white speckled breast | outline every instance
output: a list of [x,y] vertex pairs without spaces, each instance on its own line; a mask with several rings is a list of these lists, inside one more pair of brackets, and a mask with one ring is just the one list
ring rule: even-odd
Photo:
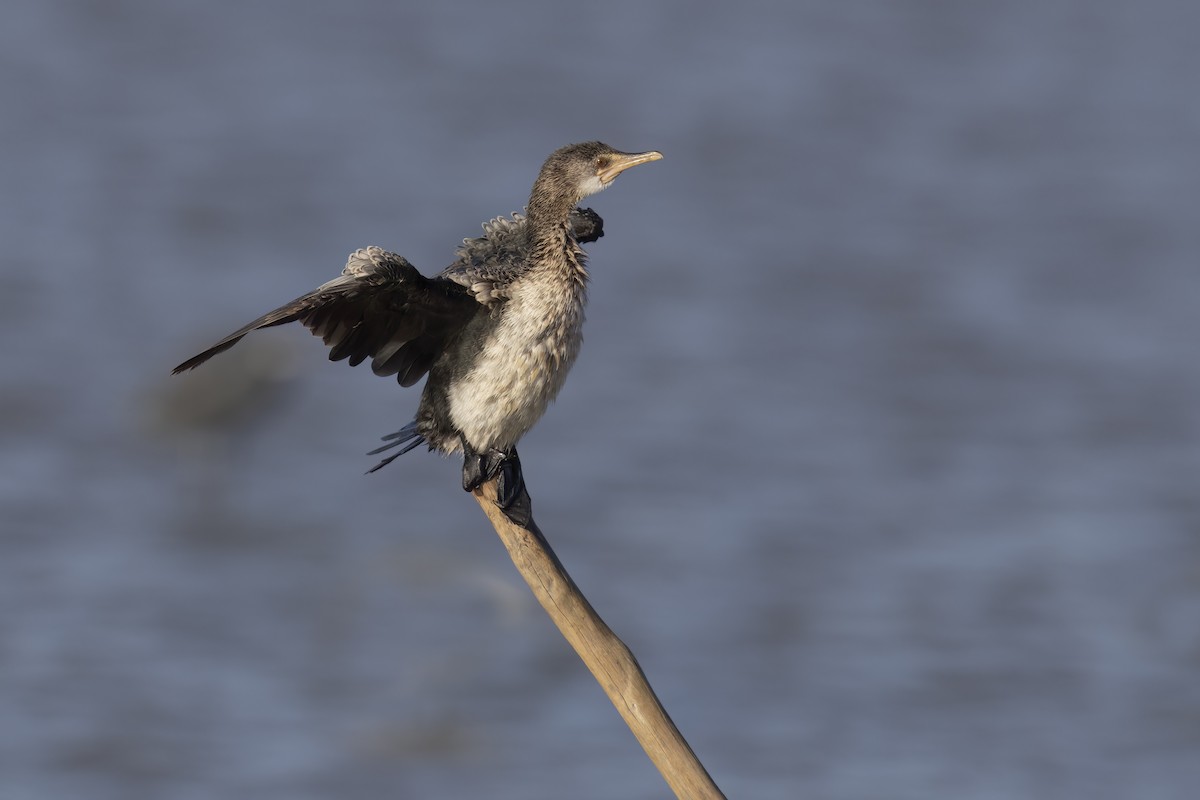
[[530,274],[517,285],[499,312],[499,321],[482,344],[482,349],[469,372],[451,385],[448,397],[451,422],[478,449],[490,447],[502,450],[510,449],[540,418],[560,390],[581,346],[586,294],[582,266],[578,274],[568,277],[557,271]]

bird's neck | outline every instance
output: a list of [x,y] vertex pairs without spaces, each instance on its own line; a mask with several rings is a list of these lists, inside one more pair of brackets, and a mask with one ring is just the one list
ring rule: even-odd
[[560,182],[544,174],[536,180],[532,189],[527,209],[527,218],[532,229],[541,226],[548,230],[551,226],[561,226],[566,224],[572,211],[580,199],[575,192],[568,191]]
[[575,239],[570,224],[570,215],[578,201],[574,195],[554,190],[538,181],[534,187],[527,210],[528,235],[530,239],[531,265],[534,269],[561,273],[563,277],[584,283],[587,276],[584,264],[585,255]]

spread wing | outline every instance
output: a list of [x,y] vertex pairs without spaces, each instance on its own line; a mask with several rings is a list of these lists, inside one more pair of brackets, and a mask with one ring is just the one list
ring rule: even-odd
[[330,347],[330,360],[347,360],[354,367],[370,357],[372,370],[380,376],[395,375],[402,386],[414,385],[428,370],[444,348],[447,341],[484,307],[461,285],[440,277],[425,278],[403,257],[373,246],[352,253],[342,275],[309,293],[257,319],[175,368],[174,374],[193,368],[231,347],[253,330],[299,321]]
[[[529,251],[525,217],[515,215],[486,222],[483,237],[464,240],[456,261],[434,279],[423,276],[403,257],[374,246],[352,252],[341,276],[251,322],[172,370],[174,374],[194,368],[227,349],[255,330],[299,321],[330,347],[329,360],[347,360],[354,367],[371,357],[371,368],[378,376],[396,375],[401,386],[412,386],[428,371],[451,339],[473,316],[505,300],[509,284],[527,271]],[[581,244],[603,237],[603,220],[591,209],[576,209],[571,216],[572,233]]]

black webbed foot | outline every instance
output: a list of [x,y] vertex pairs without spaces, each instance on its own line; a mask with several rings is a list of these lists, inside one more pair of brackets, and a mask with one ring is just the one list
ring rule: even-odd
[[497,478],[497,504],[511,521],[523,527],[528,527],[532,520],[531,503],[525,487],[520,461],[514,448],[506,452],[493,448],[481,453],[474,450],[463,440],[464,461],[463,466],[463,489],[470,492],[493,478]]
[[521,527],[528,528],[532,521],[531,502],[525,486],[522,469],[515,449],[499,464],[499,479],[497,485],[497,504],[509,519]]
[[463,447],[464,458],[463,465],[463,487],[465,491],[471,492],[494,477],[500,470],[500,466],[507,455],[502,451],[492,449],[482,452],[475,451],[463,440]]

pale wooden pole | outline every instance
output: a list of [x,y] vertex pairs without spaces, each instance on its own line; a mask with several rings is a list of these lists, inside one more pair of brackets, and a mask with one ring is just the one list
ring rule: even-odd
[[689,800],[725,800],[723,795],[663,708],[631,651],[606,625],[573,581],[532,519],[527,527],[514,524],[496,504],[497,486],[494,478],[474,491],[474,495],[495,529],[515,565],[544,609],[599,683],[677,797]]

